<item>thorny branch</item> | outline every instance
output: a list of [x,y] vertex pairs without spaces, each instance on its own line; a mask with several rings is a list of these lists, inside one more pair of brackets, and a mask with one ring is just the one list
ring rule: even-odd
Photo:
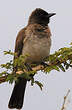
[[[68,69],[70,68],[68,67],[72,68],[72,42],[70,47],[66,47],[62,48],[57,51],[55,51],[55,53],[50,55],[50,57],[49,55],[47,59],[44,60],[47,62],[47,66],[44,66],[40,64],[38,65],[31,66],[32,70],[33,71],[27,71],[23,61],[25,60],[23,59],[29,56],[23,56],[21,55],[18,59],[14,60],[16,62],[13,62],[13,60],[9,62],[8,62],[5,64],[1,64],[0,67],[6,69],[6,71],[3,71],[0,75],[0,83],[7,81],[11,81],[10,80],[8,77],[9,75],[13,73],[13,72],[10,73],[9,71],[7,74],[8,69],[9,70],[13,71],[11,70],[15,67],[19,68],[17,69],[18,71],[17,70],[16,75],[21,75],[23,73],[31,73],[27,75],[33,75],[34,72],[34,76],[37,72],[37,71],[41,70],[45,72],[45,73],[49,73],[51,70],[55,70],[59,71],[62,70],[64,72]],[[4,53],[5,55],[9,54],[7,55],[11,55],[15,56],[16,54],[17,53],[13,53],[10,51],[5,51]],[[12,77],[13,79],[13,76]]]
[[[32,68],[33,71],[37,71],[45,69],[44,68],[44,66],[43,65],[39,65],[37,66]],[[0,83],[1,83],[5,82],[8,75],[7,75],[0,77]],[[16,74],[22,74],[24,72],[22,71],[17,71]],[[26,70],[23,71],[26,72]]]
[[68,96],[70,92],[70,91],[69,89],[67,93],[65,97],[64,95],[64,99],[61,110],[65,110],[66,102]]

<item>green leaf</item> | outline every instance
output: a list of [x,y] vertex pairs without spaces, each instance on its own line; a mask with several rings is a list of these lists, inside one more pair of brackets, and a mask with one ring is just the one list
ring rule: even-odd
[[40,87],[41,91],[43,87],[43,84],[38,81],[35,81],[35,85],[36,84]]
[[64,73],[65,71],[65,69],[64,68],[60,63],[59,67]]
[[58,71],[60,71],[58,66],[57,65],[53,65],[52,68]]
[[11,55],[14,55],[13,51],[12,53],[11,50],[8,51],[4,51],[4,55],[9,55],[7,54]]
[[0,77],[3,76],[10,74],[6,71],[2,71],[4,72],[0,73]]
[[44,70],[47,74],[48,71],[49,74],[52,69],[53,71],[53,68],[49,66],[44,69]]
[[31,84],[33,87],[34,83],[34,78],[32,78],[31,80]]
[[1,64],[0,66],[1,68],[5,68],[6,66],[6,64]]
[[70,66],[70,64],[67,63],[66,66],[66,71]]
[[72,45],[72,42],[69,44]]
[[49,66],[45,68],[45,72],[48,73],[46,72],[50,73],[51,70],[55,70],[60,71],[58,66],[54,65],[50,66]]
[[9,74],[7,77],[6,81],[12,84],[14,80],[14,75],[13,74]]
[[72,51],[68,53],[68,55],[72,55]]

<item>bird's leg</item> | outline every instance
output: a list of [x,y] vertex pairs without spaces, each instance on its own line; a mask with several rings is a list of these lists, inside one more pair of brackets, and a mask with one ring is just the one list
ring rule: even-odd
[[28,71],[32,71],[32,70],[31,66],[27,63],[25,63],[25,67],[26,66]]
[[[26,66],[28,71],[32,71],[32,70],[31,66],[27,63],[24,65]],[[34,74],[30,74],[31,79],[33,79]],[[28,81],[30,81],[29,79]]]

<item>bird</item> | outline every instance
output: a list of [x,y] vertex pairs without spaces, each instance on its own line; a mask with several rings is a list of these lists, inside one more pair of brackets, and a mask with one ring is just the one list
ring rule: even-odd
[[[13,58],[15,59],[19,57],[20,55],[24,55],[24,57],[27,53],[29,56],[24,59],[26,64],[31,65],[29,64],[38,63],[44,62],[44,60],[48,55],[49,57],[51,45],[51,33],[48,23],[49,25],[50,19],[51,17],[57,14],[55,13],[49,13],[45,11],[46,10],[40,8],[36,8],[33,12],[32,10],[31,16],[30,14],[29,18],[27,26],[26,26],[20,30],[17,36],[15,44],[15,50],[14,52],[18,54]],[[24,106],[23,105],[25,92],[27,81],[25,78],[19,78],[19,81],[17,82],[15,82],[14,88],[11,96],[9,102],[8,107],[11,109],[15,109],[13,108],[20,109]]]

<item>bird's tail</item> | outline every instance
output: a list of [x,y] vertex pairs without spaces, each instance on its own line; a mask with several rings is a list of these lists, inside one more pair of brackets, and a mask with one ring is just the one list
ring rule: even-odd
[[11,97],[9,102],[8,107],[12,109],[14,108],[19,109],[21,109],[23,105],[24,95],[26,86],[27,80],[23,78],[19,78],[17,82],[15,84]]

